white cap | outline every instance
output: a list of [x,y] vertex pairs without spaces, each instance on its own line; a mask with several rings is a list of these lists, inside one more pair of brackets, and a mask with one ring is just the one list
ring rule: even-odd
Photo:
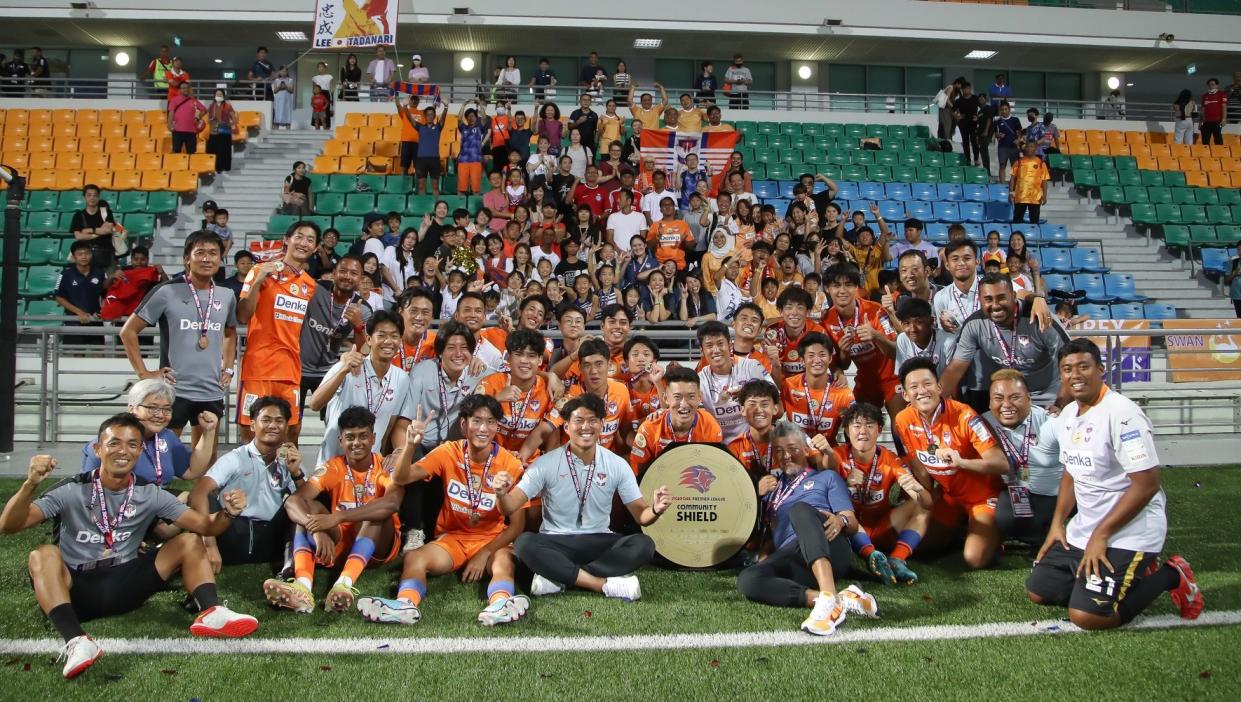
[[422,58],[420,54],[414,54],[411,58],[411,60],[416,61],[422,61]]

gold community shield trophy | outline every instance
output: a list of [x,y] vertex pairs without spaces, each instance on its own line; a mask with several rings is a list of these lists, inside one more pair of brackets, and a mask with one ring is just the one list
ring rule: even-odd
[[757,515],[758,501],[753,482],[740,462],[727,451],[712,445],[686,444],[669,449],[652,462],[641,481],[641,492],[649,503],[657,486],[668,485],[672,495],[672,504],[665,516],[642,530],[655,541],[657,552],[672,563],[689,568],[708,568],[725,562],[740,550],[752,533]]

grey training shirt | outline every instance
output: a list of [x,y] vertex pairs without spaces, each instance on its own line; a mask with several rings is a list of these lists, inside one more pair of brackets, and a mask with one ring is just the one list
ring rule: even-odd
[[[178,278],[154,287],[137,309],[136,314],[149,325],[158,325],[160,336],[160,367],[171,367],[175,373],[177,398],[203,402],[222,400],[225,395],[220,383],[222,372],[222,347],[225,328],[237,328],[236,299],[231,289],[221,285],[214,285],[214,294],[209,290],[197,290],[198,308],[187,280]],[[202,314],[207,314],[207,349],[198,348],[202,323]]]
[[[131,502],[112,534],[114,541],[111,554],[103,554],[106,547],[103,535],[92,519],[104,523],[98,502],[91,508],[93,480],[78,478],[53,488],[34,500],[33,504],[41,511],[45,519],[60,518],[58,537],[60,552],[66,565],[76,567],[107,558],[116,558],[118,563],[131,560],[137,556],[140,544],[152,523],[158,519],[176,521],[189,508],[170,493],[153,484],[135,485]],[[109,515],[109,522],[115,519],[127,493],[127,488],[116,493],[105,488],[103,492]]]

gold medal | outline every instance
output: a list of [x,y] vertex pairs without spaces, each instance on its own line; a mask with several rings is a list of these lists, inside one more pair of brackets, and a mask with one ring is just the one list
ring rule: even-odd
[[197,345],[200,350],[205,350],[208,348],[209,342],[208,338],[204,335],[199,337]]
[[469,515],[468,520],[470,526],[476,526],[481,519],[481,515],[475,511],[471,511]]
[[364,487],[360,485],[355,485],[354,490],[355,502],[360,505],[362,503],[366,493],[366,491]]

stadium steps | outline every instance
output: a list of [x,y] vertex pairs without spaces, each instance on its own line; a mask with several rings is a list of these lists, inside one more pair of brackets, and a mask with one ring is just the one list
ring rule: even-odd
[[1073,238],[1088,246],[1093,239],[1102,242],[1104,261],[1114,272],[1133,274],[1138,291],[1160,302],[1175,305],[1181,317],[1198,318],[1232,318],[1235,314],[1229,301],[1209,287],[1195,283],[1181,261],[1168,254],[1156,241],[1149,241],[1128,222],[1109,217],[1097,201],[1078,194],[1070,185],[1052,185],[1041,216],[1048,221],[1067,225]]

